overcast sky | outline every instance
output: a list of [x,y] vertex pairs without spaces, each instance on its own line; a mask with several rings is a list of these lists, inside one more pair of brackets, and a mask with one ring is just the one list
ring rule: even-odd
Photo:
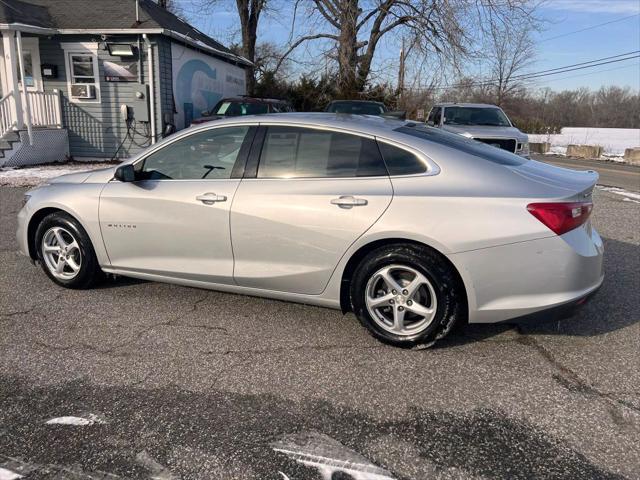
[[[640,49],[640,0],[548,0],[538,14],[545,20],[545,30],[537,36],[537,61],[531,70],[539,71],[629,52]],[[539,87],[547,86],[556,90],[571,89],[584,86],[596,89],[604,85],[628,86],[640,90],[640,58],[629,61],[546,77],[537,81]],[[233,8],[235,1],[221,2],[230,6],[228,11],[218,6],[212,15],[193,11],[192,0],[178,0],[187,18],[193,25],[224,43],[229,43],[233,37],[238,38],[237,13]],[[269,41],[281,45],[285,44],[289,36],[292,14],[290,9],[282,8],[275,14],[268,15],[261,19],[259,41]],[[381,45],[381,53],[377,57],[379,67],[382,72],[389,71],[389,78],[396,78],[395,67],[397,63],[398,45],[389,41]],[[298,57],[312,57],[314,51],[312,46],[307,52],[301,50]],[[607,25],[590,28],[607,22],[614,22]]]

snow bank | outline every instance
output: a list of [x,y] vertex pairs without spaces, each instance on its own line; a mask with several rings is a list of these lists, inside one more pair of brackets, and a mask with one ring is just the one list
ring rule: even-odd
[[640,193],[631,192],[621,188],[617,187],[596,186],[597,188],[603,191],[623,196],[623,201],[631,202],[640,204]]
[[608,157],[622,157],[626,148],[640,147],[640,129],[600,128],[584,128],[566,127],[562,129],[560,134],[529,134],[529,142],[549,142],[551,145],[550,154],[554,154],[565,155],[567,146],[571,144],[580,145],[599,145],[603,147],[604,151],[603,156]]
[[48,179],[71,173],[74,173],[113,166],[113,164],[99,163],[70,163],[66,164],[41,166],[22,168],[0,168],[0,185],[17,186],[35,186],[44,182]]

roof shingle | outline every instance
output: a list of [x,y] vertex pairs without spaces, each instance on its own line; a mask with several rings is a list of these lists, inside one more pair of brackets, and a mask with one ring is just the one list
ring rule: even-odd
[[0,5],[0,24],[20,23],[45,28],[95,30],[130,29],[142,30],[157,29],[165,29],[179,33],[225,53],[232,53],[228,48],[156,4],[153,0],[139,0],[139,22],[136,22],[136,9],[135,0],[8,0],[1,0]]

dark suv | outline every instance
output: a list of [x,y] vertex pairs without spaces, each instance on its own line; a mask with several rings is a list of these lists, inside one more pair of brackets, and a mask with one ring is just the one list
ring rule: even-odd
[[202,116],[192,121],[192,124],[198,124],[227,117],[248,115],[272,113],[285,113],[294,111],[290,104],[284,100],[263,98],[243,97],[233,97],[220,100],[211,111],[203,111]]
[[402,119],[406,119],[406,112],[402,111],[389,111],[385,105],[381,102],[364,100],[334,100],[329,103],[325,110],[326,112],[350,114],[361,115],[371,115]]

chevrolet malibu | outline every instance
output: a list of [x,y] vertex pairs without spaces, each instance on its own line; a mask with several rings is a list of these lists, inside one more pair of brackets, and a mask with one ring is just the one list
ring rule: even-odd
[[69,288],[89,288],[106,273],[330,307],[353,312],[370,333],[382,341],[401,347],[425,347],[446,336],[457,322],[488,323],[523,319],[554,318],[581,303],[602,284],[603,243],[589,220],[597,174],[554,167],[435,128],[385,118],[318,113],[314,114],[282,114],[231,118],[188,129],[158,143],[117,167],[62,176],[27,193],[19,217],[17,236],[22,252],[38,263],[54,283]]

